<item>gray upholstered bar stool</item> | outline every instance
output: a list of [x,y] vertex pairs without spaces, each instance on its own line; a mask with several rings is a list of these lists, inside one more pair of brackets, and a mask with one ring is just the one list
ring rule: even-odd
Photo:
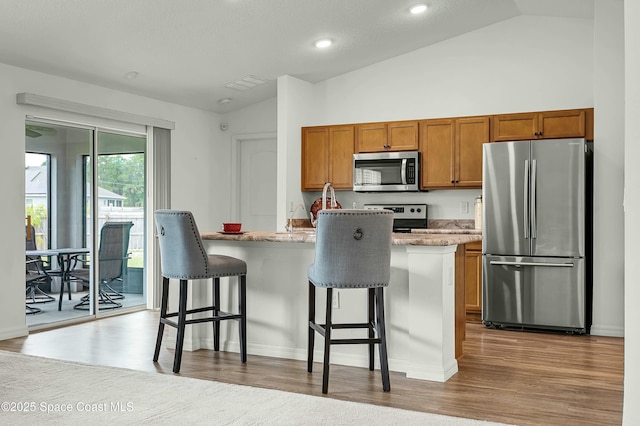
[[[331,344],[369,344],[369,370],[374,370],[374,345],[379,344],[380,366],[384,391],[390,391],[385,327],[383,290],[389,283],[393,213],[388,210],[321,210],[318,214],[317,231],[314,263],[308,267],[309,299],[308,372],[312,373],[315,331],[324,337],[324,359],[322,393],[326,394],[328,390],[330,348]],[[349,323],[333,324],[332,319],[332,289],[368,289],[368,321],[364,323]],[[325,324],[316,324],[315,301],[315,287],[327,288],[326,303]],[[333,339],[331,330],[360,328],[368,330],[368,338]]]
[[[245,262],[236,258],[220,255],[208,255],[205,250],[199,232],[192,214],[187,211],[165,210],[156,210],[155,215],[157,234],[159,241],[163,281],[160,320],[153,361],[157,362],[159,355],[165,324],[177,328],[177,334],[173,370],[177,374],[180,369],[184,337],[185,325],[204,322],[213,322],[214,350],[219,351],[220,320],[239,320],[239,339],[242,364],[246,362],[246,277],[247,267]],[[189,280],[213,278],[213,306],[204,307],[187,310],[187,292]],[[238,276],[239,314],[232,314],[220,310],[220,296],[219,291],[220,277]],[[167,313],[169,283],[170,279],[180,279],[179,296],[178,312]],[[185,319],[188,314],[213,311],[211,316],[204,318]],[[177,322],[168,319],[177,315]]]

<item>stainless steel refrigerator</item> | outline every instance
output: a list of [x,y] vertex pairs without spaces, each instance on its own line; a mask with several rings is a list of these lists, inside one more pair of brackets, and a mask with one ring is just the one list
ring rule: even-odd
[[483,146],[483,268],[482,318],[485,326],[531,329],[561,330],[576,333],[588,333],[591,322],[592,277],[592,187],[593,177],[592,144],[582,139],[546,140],[488,143]]

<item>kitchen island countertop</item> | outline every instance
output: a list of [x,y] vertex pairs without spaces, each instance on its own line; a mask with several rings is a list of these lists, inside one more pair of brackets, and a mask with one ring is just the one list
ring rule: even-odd
[[[315,243],[316,235],[312,230],[299,230],[291,233],[283,232],[257,231],[248,231],[237,234],[233,234],[218,232],[202,232],[201,236],[203,240],[244,241],[269,242],[296,243]],[[480,234],[438,232],[424,233],[412,232],[414,233],[393,233],[392,244],[402,246],[412,245],[417,246],[447,246],[463,244],[477,241],[481,241],[482,237]]]

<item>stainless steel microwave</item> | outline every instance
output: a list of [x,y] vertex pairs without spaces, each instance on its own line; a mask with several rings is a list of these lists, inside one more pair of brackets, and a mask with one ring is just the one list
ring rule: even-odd
[[356,192],[398,192],[419,191],[419,168],[420,170],[419,152],[415,151],[409,151],[405,152],[389,152],[354,154],[353,157],[353,190]]

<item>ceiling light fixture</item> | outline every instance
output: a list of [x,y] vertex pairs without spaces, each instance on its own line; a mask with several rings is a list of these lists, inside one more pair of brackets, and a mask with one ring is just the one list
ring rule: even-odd
[[326,48],[332,45],[333,43],[334,42],[330,39],[323,39],[316,41],[314,44],[316,48],[320,48],[321,49]]
[[410,8],[410,13],[413,14],[420,14],[426,11],[427,10],[427,6],[424,4],[418,4],[420,5],[416,5]]
[[221,104],[225,104],[230,103],[232,99],[230,98],[225,98],[218,100],[218,103]]

